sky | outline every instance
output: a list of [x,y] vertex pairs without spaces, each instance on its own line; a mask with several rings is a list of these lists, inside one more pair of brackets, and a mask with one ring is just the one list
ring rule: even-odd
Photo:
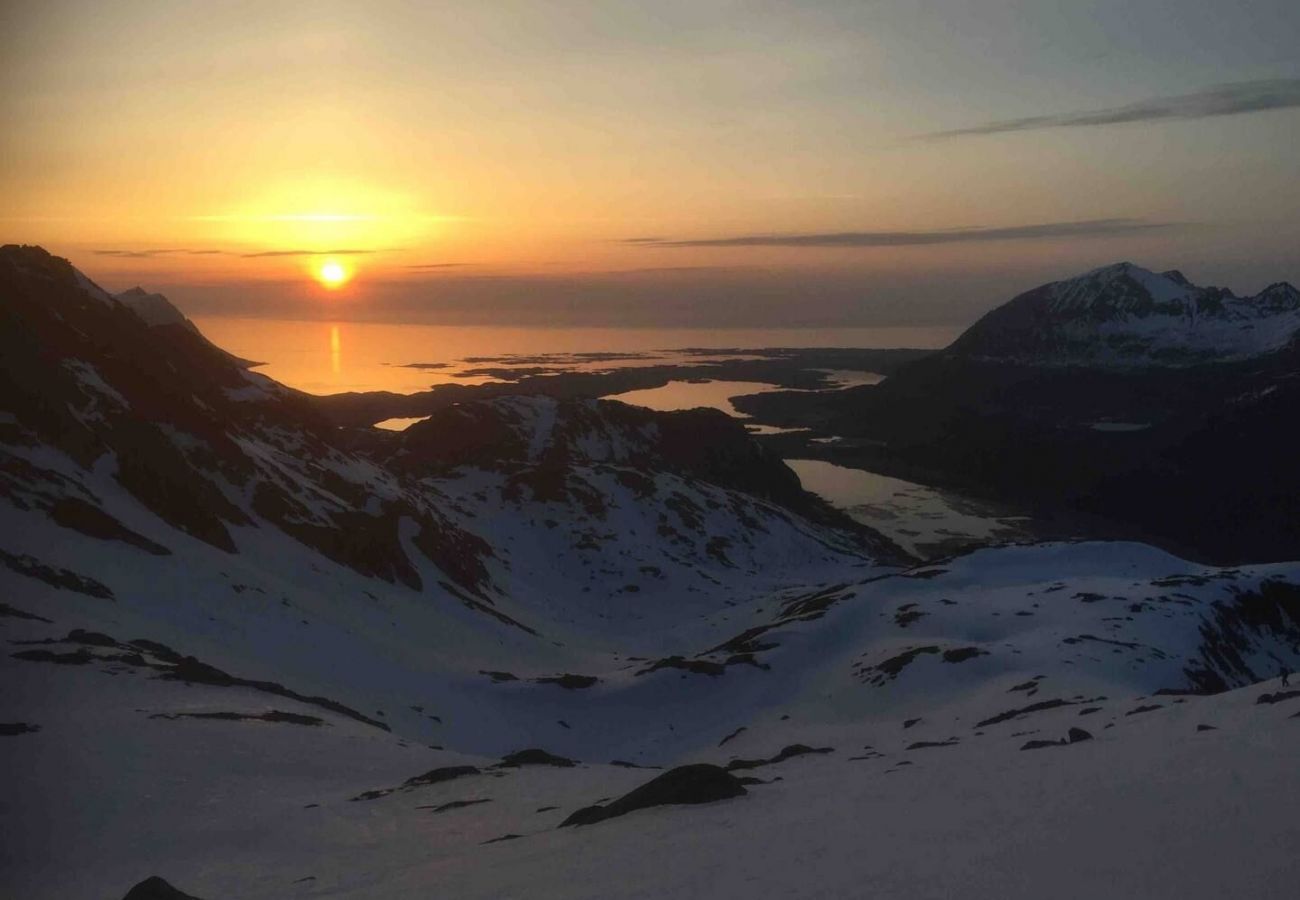
[[[854,2],[440,2],[286,3],[18,0],[0,5],[0,241],[43,244],[113,291],[139,284],[165,293],[190,314],[532,325],[723,327],[961,325],[1022,290],[1121,259],[1251,293],[1276,280],[1300,281],[1300,4],[1292,0],[858,0]],[[337,264],[346,283],[331,287],[318,278],[323,265]]]

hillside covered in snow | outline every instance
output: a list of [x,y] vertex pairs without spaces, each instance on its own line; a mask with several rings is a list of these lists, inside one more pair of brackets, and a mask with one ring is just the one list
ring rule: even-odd
[[1300,563],[1282,560],[1220,568],[1131,541],[1059,542],[988,548],[955,558],[920,560],[804,492],[795,473],[720,412],[656,413],[615,402],[508,396],[451,406],[403,432],[336,425],[311,398],[271,381],[208,343],[183,317],[145,315],[40,249],[0,248],[0,683],[0,769],[9,774],[0,816],[0,894],[28,898],[115,898],[155,876],[184,893],[148,881],[134,897],[279,898],[787,896],[1288,897],[1295,886],[1300,689],[1279,686],[1278,671],[1300,667]]
[[1275,283],[1254,296],[1240,298],[1225,288],[1196,286],[1179,271],[1156,273],[1124,261],[1066,280],[1047,284],[1016,297],[980,319],[950,347],[948,353],[978,359],[1037,365],[1118,367],[1181,366],[1245,359],[1280,350],[1300,337],[1300,291],[1288,283]]

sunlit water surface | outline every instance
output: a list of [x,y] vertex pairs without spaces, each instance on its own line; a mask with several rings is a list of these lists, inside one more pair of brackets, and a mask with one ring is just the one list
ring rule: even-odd
[[1030,538],[1029,520],[950,493],[907,481],[820,460],[788,459],[787,463],[798,475],[805,489],[819,495],[857,520],[876,529],[910,552],[926,558],[944,555],[976,545],[1000,543]]

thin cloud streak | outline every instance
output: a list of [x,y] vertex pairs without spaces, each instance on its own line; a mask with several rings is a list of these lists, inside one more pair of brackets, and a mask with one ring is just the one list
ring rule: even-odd
[[931,231],[892,231],[749,235],[679,240],[651,238],[628,238],[623,243],[649,247],[833,247],[872,248],[933,245],[977,242],[1065,238],[1109,237],[1148,231],[1186,227],[1187,223],[1153,222],[1130,218],[1103,219],[1004,227],[977,227]]
[[919,135],[917,139],[934,141],[966,136],[985,135],[1051,128],[1083,127],[1171,120],[1192,120],[1300,107],[1300,79],[1270,79],[1223,84],[1190,94],[1150,99],[1123,106],[1073,113],[1046,115],[990,122],[958,129],[948,130]]
[[254,258],[307,256],[329,255],[340,256],[373,254],[381,251],[362,249],[346,249],[314,250],[298,249],[252,252],[240,252],[211,249],[169,248],[165,249],[130,250],[116,249],[98,249],[91,252],[96,255],[120,258],[145,259],[173,255],[216,255],[247,259]]
[[292,257],[299,256],[334,255],[340,256],[353,255],[366,255],[378,252],[374,250],[355,249],[309,250],[295,249],[289,250],[263,251],[259,252],[235,254],[242,258]]

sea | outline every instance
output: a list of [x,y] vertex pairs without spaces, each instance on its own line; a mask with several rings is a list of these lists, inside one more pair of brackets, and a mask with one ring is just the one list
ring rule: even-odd
[[[735,349],[836,347],[853,348],[937,348],[945,346],[960,332],[958,327],[914,327],[787,329],[517,328],[505,326],[454,326],[357,322],[331,322],[252,318],[194,317],[195,324],[214,343],[239,357],[261,363],[257,370],[293,388],[317,394],[380,390],[411,394],[444,383],[474,384],[492,380],[491,376],[468,374],[474,369],[492,365],[508,357],[516,363],[543,356],[568,368],[606,368],[701,359],[675,355],[672,351],[688,348]],[[624,354],[624,359],[590,358],[612,354]]]

